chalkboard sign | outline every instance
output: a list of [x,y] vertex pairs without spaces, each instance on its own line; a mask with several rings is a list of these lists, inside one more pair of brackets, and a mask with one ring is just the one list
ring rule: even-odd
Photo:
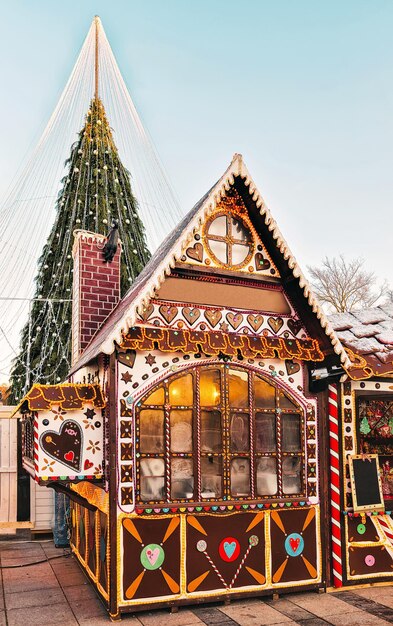
[[354,455],[349,457],[350,473],[353,501],[354,512],[373,511],[373,510],[384,511],[384,504],[379,469],[378,454],[369,454],[367,455]]

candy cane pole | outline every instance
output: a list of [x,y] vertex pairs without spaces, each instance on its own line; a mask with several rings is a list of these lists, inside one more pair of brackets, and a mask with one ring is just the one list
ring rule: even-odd
[[339,452],[339,440],[338,435],[339,431],[338,418],[337,395],[337,385],[329,385],[328,390],[329,422],[330,473],[331,513],[332,547],[333,579],[334,587],[342,587],[342,561],[341,530],[340,493]]

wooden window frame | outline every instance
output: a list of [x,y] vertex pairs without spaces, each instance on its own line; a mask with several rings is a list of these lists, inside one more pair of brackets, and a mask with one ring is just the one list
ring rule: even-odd
[[[205,504],[228,504],[239,501],[251,502],[257,500],[275,501],[304,499],[306,495],[305,440],[305,410],[291,394],[260,373],[237,364],[213,364],[199,365],[168,376],[144,394],[138,401],[136,407],[136,460],[138,468],[136,490],[136,500],[141,506],[196,503]],[[140,412],[145,409],[152,410],[164,410],[164,451],[157,453],[145,453],[140,448]],[[146,458],[163,458],[165,466],[165,499],[145,501],[141,499],[140,462]],[[192,452],[175,453],[171,451],[170,411],[173,410],[192,410],[192,427],[193,447]],[[194,490],[192,498],[171,499],[171,461],[175,458],[193,459]],[[201,447],[201,410],[218,410],[221,414],[221,430],[222,452],[202,452]],[[201,458],[222,458],[221,497],[201,497]],[[275,414],[275,422],[277,449],[270,452],[256,451],[256,413]],[[260,458],[276,458],[278,488],[276,494],[257,495],[257,463]],[[220,370],[220,405],[200,407],[200,374],[202,370]],[[231,460],[241,457],[250,459],[250,492],[248,496],[231,496]],[[249,446],[247,451],[230,451],[230,435],[231,413],[249,413]],[[248,406],[241,408],[229,407],[229,370],[237,370],[248,374]],[[283,451],[281,443],[282,437],[282,425],[281,418],[283,414],[299,415],[300,441],[300,450],[295,452]],[[194,401],[192,406],[185,405],[179,406],[169,404],[169,386],[174,380],[192,374],[193,397]],[[284,459],[290,457],[299,457],[301,461],[300,476],[301,492],[287,495],[283,490],[283,472],[282,467]],[[259,408],[255,406],[253,388],[255,378],[259,378],[274,388],[274,407]],[[160,387],[163,387],[165,396],[164,405],[147,405],[142,402]],[[293,408],[280,407],[280,398],[281,394],[287,397],[294,406]]]

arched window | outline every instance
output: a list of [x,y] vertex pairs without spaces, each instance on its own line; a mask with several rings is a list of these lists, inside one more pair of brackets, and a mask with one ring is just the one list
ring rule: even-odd
[[140,502],[149,503],[173,501],[180,502],[226,501],[264,497],[281,498],[304,495],[303,430],[303,410],[288,394],[256,373],[237,366],[213,365],[197,367],[182,373],[168,377],[138,402],[136,425],[137,467],[137,495]]

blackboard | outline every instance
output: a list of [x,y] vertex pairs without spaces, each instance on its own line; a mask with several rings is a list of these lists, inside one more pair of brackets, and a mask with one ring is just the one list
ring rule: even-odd
[[375,510],[384,511],[384,504],[379,469],[378,455],[374,454],[368,455],[354,455],[349,457],[351,486],[352,490],[354,512]]

